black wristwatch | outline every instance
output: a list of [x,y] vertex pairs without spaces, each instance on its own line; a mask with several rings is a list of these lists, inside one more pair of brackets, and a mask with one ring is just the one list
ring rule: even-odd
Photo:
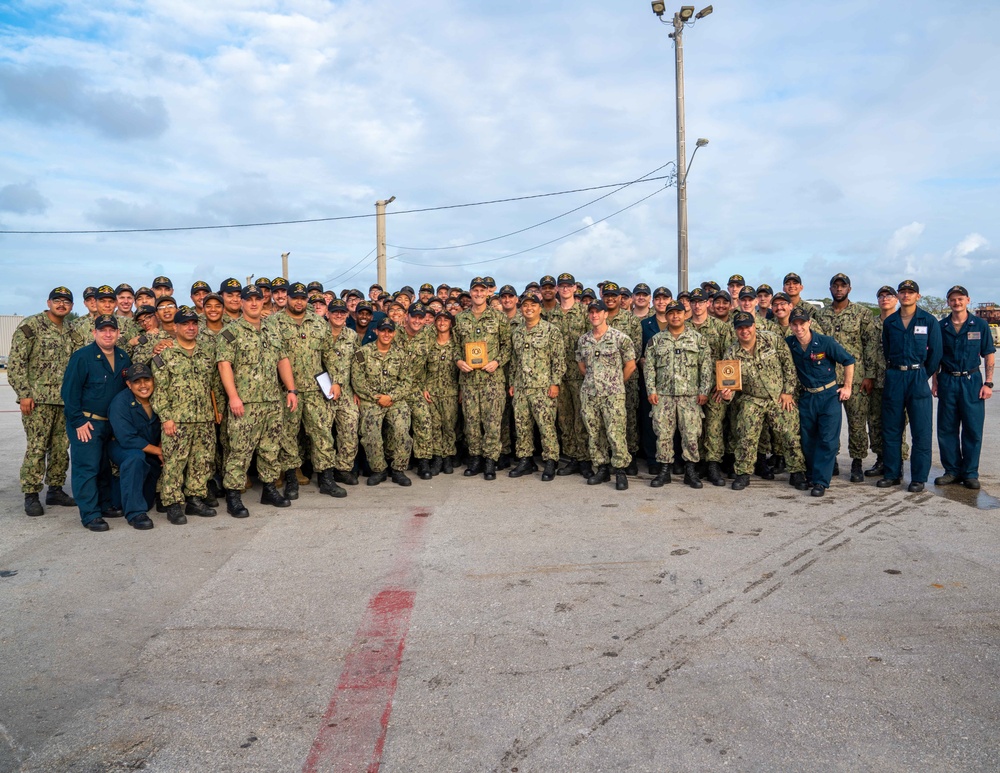
[[986,382],[984,382],[984,386],[988,387],[992,390],[994,387],[994,383],[990,381]]
[[297,397],[298,393],[298,390],[294,389],[290,389],[292,390],[288,390],[288,394],[296,395]]

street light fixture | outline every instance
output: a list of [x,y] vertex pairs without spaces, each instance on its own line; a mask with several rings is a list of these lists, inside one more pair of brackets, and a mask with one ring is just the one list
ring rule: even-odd
[[[654,0],[651,9],[663,24],[672,24],[674,30],[670,35],[675,43],[677,149],[678,263],[678,283],[679,291],[686,291],[688,287],[688,259],[687,192],[686,186],[687,172],[685,136],[683,57],[682,34],[686,25],[693,24],[692,17],[696,20],[711,14],[713,10],[711,4],[695,14],[693,6],[682,6],[679,12],[675,13],[671,22],[664,21],[665,4]],[[699,139],[696,145],[696,149],[708,144],[708,140]]]

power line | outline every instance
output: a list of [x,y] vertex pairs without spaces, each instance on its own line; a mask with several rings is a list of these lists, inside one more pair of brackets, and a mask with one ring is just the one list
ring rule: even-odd
[[478,265],[501,261],[533,251],[570,237],[609,219],[631,208],[668,189],[667,187],[662,187],[642,198],[600,219],[573,231],[538,245],[506,255],[500,257],[465,263],[437,264],[425,264],[402,260],[398,262],[420,267],[444,267],[449,268]]
[[[530,226],[501,235],[486,239],[462,244],[437,247],[410,247],[395,245],[387,245],[393,248],[411,251],[438,251],[456,249],[480,245],[507,238],[537,228],[574,213],[617,193],[636,183],[654,179],[665,179],[649,177],[668,166],[675,164],[672,160],[634,181],[620,185],[620,187],[570,210]],[[664,176],[668,180],[667,187],[675,181],[676,173]]]
[[[305,219],[233,224],[147,228],[105,229],[29,230],[0,230],[0,234],[17,235],[87,235],[176,232],[232,229],[319,223],[374,218],[376,213]],[[656,177],[646,177],[631,181],[560,191],[483,201],[388,212],[388,215],[395,216],[515,202],[632,185],[639,182],[649,182],[666,179],[672,179],[672,174]]]
[[324,287],[328,283],[332,283],[352,270],[370,257],[377,249],[373,248],[360,260],[339,274],[336,274],[323,280]]

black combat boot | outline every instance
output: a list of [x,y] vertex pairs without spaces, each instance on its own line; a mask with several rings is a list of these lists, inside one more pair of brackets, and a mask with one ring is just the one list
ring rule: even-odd
[[49,486],[45,498],[45,504],[48,505],[72,507],[76,506],[76,501],[70,495],[65,492],[61,486]]
[[378,485],[386,480],[388,476],[388,467],[378,472],[372,471],[367,480],[367,486],[374,486]]
[[443,464],[442,457],[438,455],[434,455],[431,460],[430,465],[430,470],[432,477],[436,476],[442,472]]
[[40,516],[44,514],[44,510],[41,504],[38,493],[29,493],[24,495],[24,508],[25,512],[28,516],[35,517]]
[[508,473],[509,478],[518,478],[526,474],[531,474],[531,465],[528,458],[521,458],[518,462]]
[[422,459],[417,459],[417,474],[420,479],[425,480],[429,480],[433,477],[433,473],[431,472],[429,460],[421,458]]
[[676,475],[680,475],[684,473],[684,465],[682,460],[675,460],[671,465],[671,470],[672,474]]
[[710,483],[715,486],[725,486],[726,484],[724,476],[718,462],[710,461],[707,466],[707,474],[706,476]]
[[[276,483],[264,483],[260,501],[261,504],[268,504],[280,508],[289,507],[291,503],[289,499],[285,498],[277,488]],[[290,472],[294,478],[294,469]]]
[[803,491],[809,489],[810,487],[806,479],[805,473],[800,471],[791,473],[789,479],[789,484],[798,490]]
[[839,463],[839,461],[835,461],[832,473],[832,477],[834,477],[839,476],[840,472]]
[[485,459],[483,467],[483,471],[484,479],[488,481],[495,480],[496,476],[497,464],[495,460],[489,459]]
[[335,482],[347,485],[358,485],[358,476],[352,471],[343,471],[334,469],[332,472],[333,479]]
[[553,460],[545,460],[541,478],[543,482],[552,481],[555,476],[556,462]]
[[783,455],[775,454],[768,460],[768,464],[772,471],[776,475],[781,474],[787,470],[786,461]]
[[864,481],[864,473],[862,467],[862,459],[852,459],[852,464],[850,476],[850,483],[860,483]]
[[630,462],[622,471],[626,475],[630,475],[634,476],[638,475],[638,464],[637,459],[633,456]]
[[334,474],[332,468],[319,472],[319,493],[339,498],[347,497],[347,492],[335,482]]
[[684,483],[695,489],[700,489],[704,487],[695,468],[695,463],[690,461],[685,462]]
[[650,487],[658,488],[671,483],[671,464],[659,464],[660,469],[650,483]]
[[[217,514],[216,510],[211,507],[200,497],[194,496],[186,497],[185,515],[196,515],[202,517],[212,517]],[[181,507],[178,503],[177,508]],[[169,516],[169,507],[168,509],[168,518]]]
[[168,506],[166,515],[170,523],[176,525],[182,525],[187,524],[187,519],[183,511],[180,503],[175,503]]
[[496,463],[496,470],[503,470],[509,468],[511,465],[511,456],[506,453],[501,453]]
[[398,485],[406,487],[412,485],[411,479],[406,475],[404,471],[392,469],[390,472],[390,479]]
[[754,470],[754,474],[765,480],[774,480],[775,474],[767,464],[765,456],[762,454],[758,454]]
[[576,460],[570,459],[566,464],[559,468],[556,474],[559,476],[566,476],[576,474],[580,472],[580,462]]
[[454,470],[454,462],[452,456],[447,455],[442,458],[442,465],[441,469],[442,473],[447,474],[452,474]]
[[472,456],[470,459],[466,469],[463,474],[465,477],[472,477],[477,475],[482,471],[483,463],[483,458],[479,456]]
[[610,466],[607,464],[600,464],[597,468],[587,480],[587,485],[597,485],[610,481]]
[[[285,487],[284,485],[283,499],[291,501],[299,499],[299,482],[295,469],[288,469],[284,474]],[[279,507],[284,505],[275,505]],[[264,503],[263,496],[262,503]]]
[[621,491],[628,489],[628,485],[627,468],[616,468],[615,473],[615,486],[616,490]]
[[236,518],[244,518],[249,517],[249,512],[242,502],[241,496],[242,492],[238,489],[227,489],[225,491],[227,506],[227,512],[232,516]]
[[736,491],[743,490],[749,485],[749,474],[737,474],[734,479],[731,488]]
[[881,456],[877,456],[873,467],[864,472],[865,477],[879,477],[884,475],[884,465]]

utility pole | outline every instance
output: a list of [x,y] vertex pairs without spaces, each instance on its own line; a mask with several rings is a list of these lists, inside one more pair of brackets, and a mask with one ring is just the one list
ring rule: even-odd
[[[651,4],[654,13],[664,24],[671,23],[674,31],[668,36],[675,42],[676,116],[677,152],[677,224],[678,264],[678,292],[688,290],[688,229],[686,180],[687,173],[685,130],[683,47],[683,32],[685,25],[712,13],[712,5],[708,6],[695,15],[693,6],[682,6],[680,10],[673,15],[672,22],[667,22],[662,18],[665,12],[665,3],[661,0],[654,0]],[[707,141],[699,140],[698,147],[702,147]]]
[[281,254],[282,266],[282,271],[281,276],[287,280],[289,279],[289,265],[288,261],[290,252],[286,252]]
[[392,195],[389,199],[376,201],[377,258],[377,281],[380,286],[385,288],[387,284],[386,271],[386,238],[385,207],[396,199]]

